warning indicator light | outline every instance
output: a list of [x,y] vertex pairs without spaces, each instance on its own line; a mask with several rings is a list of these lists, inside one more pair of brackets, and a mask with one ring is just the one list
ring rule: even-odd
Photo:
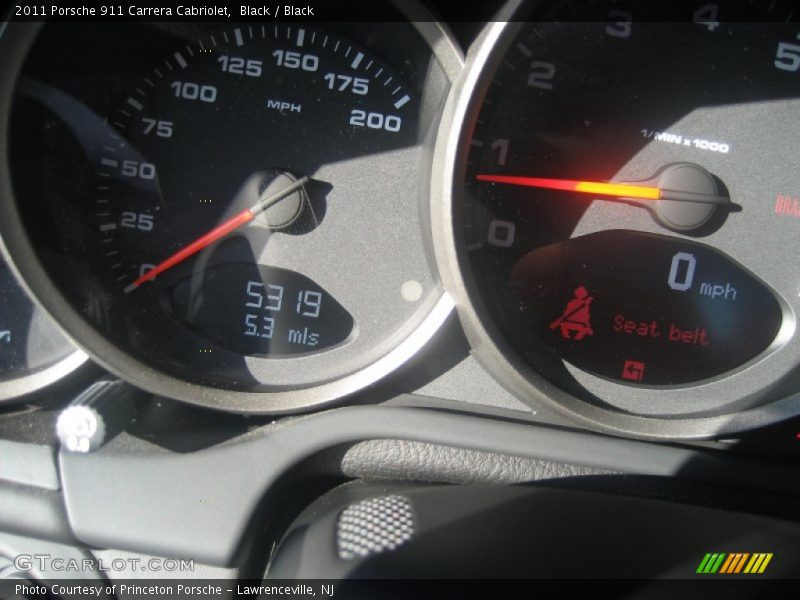
[[624,379],[635,381],[640,381],[643,379],[645,368],[645,363],[638,361],[628,360],[624,362],[622,377]]
[[553,330],[559,328],[562,336],[566,339],[582,340],[587,335],[593,335],[590,320],[590,305],[594,298],[590,296],[587,290],[583,285],[574,290],[574,298],[567,303],[566,307],[561,316],[550,324],[550,329]]

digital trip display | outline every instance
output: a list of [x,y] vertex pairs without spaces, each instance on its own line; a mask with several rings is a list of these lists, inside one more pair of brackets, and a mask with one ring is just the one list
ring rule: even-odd
[[354,328],[354,321],[349,312],[326,291],[307,277],[289,270],[253,264],[235,263],[216,266],[206,270],[201,275],[184,280],[173,288],[172,305],[179,318],[202,335],[221,346],[245,355],[281,356],[319,352],[340,344],[350,337]]
[[534,336],[557,351],[565,360],[586,371],[624,383],[644,385],[682,384],[710,378],[744,363],[761,353],[774,340],[782,320],[781,308],[771,292],[759,281],[723,254],[707,246],[675,238],[637,232],[612,230],[583,236],[536,249],[518,261],[511,274],[510,284],[524,324],[520,335]]

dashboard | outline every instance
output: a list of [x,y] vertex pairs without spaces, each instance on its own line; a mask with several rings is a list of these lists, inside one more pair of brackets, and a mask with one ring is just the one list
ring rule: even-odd
[[[110,6],[17,4],[0,26],[0,576],[9,597],[69,597],[63,588],[37,589],[63,579],[81,579],[110,597],[139,598],[151,591],[107,589],[139,579],[234,581],[456,578],[687,578],[741,573],[795,578],[799,573],[800,314],[800,184],[795,163],[800,151],[800,29],[790,1],[495,1],[458,9],[440,1],[388,0],[327,5]],[[601,557],[578,573],[564,566],[577,543],[594,556],[607,554],[599,539],[630,557],[625,564]],[[201,586],[173,597],[257,597],[264,589],[210,592]]]

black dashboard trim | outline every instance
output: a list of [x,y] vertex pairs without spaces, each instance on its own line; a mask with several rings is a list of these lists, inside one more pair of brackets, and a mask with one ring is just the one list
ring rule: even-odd
[[643,475],[675,477],[707,483],[740,486],[785,493],[800,493],[800,485],[790,465],[733,459],[716,453],[486,419],[426,410],[383,406],[341,408],[247,433],[238,440],[192,453],[176,454],[137,441],[135,449],[126,448],[122,435],[95,453],[78,455],[61,452],[59,459],[65,504],[74,535],[85,544],[196,560],[216,566],[234,566],[243,543],[253,534],[252,520],[266,494],[294,465],[324,450],[339,445],[371,439],[412,440],[481,451],[542,459]]

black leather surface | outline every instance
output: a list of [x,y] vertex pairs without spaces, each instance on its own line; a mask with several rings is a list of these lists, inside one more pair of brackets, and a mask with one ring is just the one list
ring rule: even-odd
[[379,479],[406,480],[464,484],[475,483],[509,484],[578,476],[615,474],[613,471],[536,459],[519,457],[402,440],[372,440],[352,445],[341,458],[341,468],[344,475],[354,478],[373,480]]

